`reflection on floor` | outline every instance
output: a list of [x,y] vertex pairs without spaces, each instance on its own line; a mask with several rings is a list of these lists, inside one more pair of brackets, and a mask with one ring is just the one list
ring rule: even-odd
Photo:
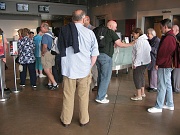
[[[119,76],[117,77],[113,74],[109,88],[108,93],[108,97],[110,100],[110,104],[99,104],[94,101],[96,95],[96,91],[90,92],[89,113],[90,111],[90,122],[87,126],[83,127],[79,127],[78,114],[78,101],[76,96],[75,103],[74,114],[72,122],[69,127],[65,128],[60,124],[59,118],[61,110],[62,104],[62,90],[61,86],[58,90],[52,91],[47,90],[44,86],[47,80],[44,78],[38,79],[37,88],[36,90],[32,89],[29,83],[29,80],[26,81],[26,86],[21,92],[17,94],[11,93],[8,101],[4,102],[0,102],[0,135],[180,135],[180,105],[179,107],[180,100],[180,94],[174,94],[175,110],[173,111],[163,110],[162,113],[155,114],[151,114],[146,111],[148,107],[154,106],[156,97],[156,93],[150,93],[146,92],[147,97],[140,101],[131,101],[130,98],[135,92],[135,88],[132,79],[132,71],[131,69],[127,75],[123,69],[122,71],[119,72]],[[12,67],[10,62],[8,71],[6,71],[6,81],[9,88],[14,88],[13,79],[13,64]]]

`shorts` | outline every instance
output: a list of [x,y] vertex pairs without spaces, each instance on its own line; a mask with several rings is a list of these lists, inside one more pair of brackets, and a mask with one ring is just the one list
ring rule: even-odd
[[44,54],[45,55],[41,57],[41,62],[44,69],[48,69],[52,68],[53,65],[54,67],[55,63],[55,55],[52,55],[50,51],[48,51]]

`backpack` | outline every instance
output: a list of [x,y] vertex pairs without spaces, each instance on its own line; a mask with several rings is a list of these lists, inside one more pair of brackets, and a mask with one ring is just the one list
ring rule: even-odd
[[51,37],[52,37],[52,46],[50,50],[50,51],[52,55],[56,55],[59,54],[59,50],[57,44],[58,44],[57,40],[58,42],[58,37],[54,37],[50,34],[48,33],[44,33],[47,35]]
[[176,49],[173,56],[173,67],[178,68],[180,68],[180,40],[179,42],[176,36],[171,34],[167,34],[167,36],[173,36],[175,38],[176,42]]
[[104,48],[106,44],[105,43],[105,35],[107,34],[108,28],[103,26],[98,26],[100,27],[95,27],[97,28],[93,29],[93,31],[96,37],[98,44],[99,48]]

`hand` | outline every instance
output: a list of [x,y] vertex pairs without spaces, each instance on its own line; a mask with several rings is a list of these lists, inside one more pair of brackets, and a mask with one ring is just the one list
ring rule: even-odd
[[44,56],[44,53],[41,53],[42,56]]
[[158,70],[158,65],[155,65],[155,69]]
[[136,66],[133,65],[133,69],[136,69]]
[[136,42],[136,40],[133,41],[129,43],[132,45],[133,46]]
[[114,46],[114,48],[117,48],[118,47],[115,43]]

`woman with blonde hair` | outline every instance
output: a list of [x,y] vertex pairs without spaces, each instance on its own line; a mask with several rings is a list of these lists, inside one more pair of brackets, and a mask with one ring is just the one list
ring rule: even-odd
[[28,67],[30,78],[30,82],[33,88],[36,88],[36,78],[35,61],[35,54],[34,56],[35,45],[31,39],[29,38],[29,34],[30,30],[27,28],[25,28],[23,29],[21,34],[22,38],[18,40],[19,57],[19,63],[23,66],[23,70],[20,73],[20,77],[21,83],[20,81],[20,86],[25,87],[25,85],[27,69]]

